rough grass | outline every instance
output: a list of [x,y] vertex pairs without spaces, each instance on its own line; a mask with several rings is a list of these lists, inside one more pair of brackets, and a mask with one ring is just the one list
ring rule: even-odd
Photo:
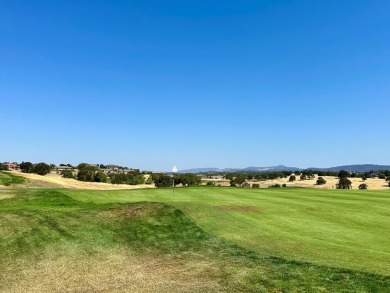
[[[271,257],[233,244],[217,237],[201,228],[186,214],[170,205],[154,202],[116,203],[102,203],[80,202],[65,195],[63,190],[15,190],[15,197],[0,201],[0,288],[1,292],[155,292],[361,292],[386,292],[390,285],[390,277],[356,271],[316,265],[305,262],[291,261],[278,257]],[[229,212],[242,212],[234,210]]]
[[24,178],[20,176],[16,176],[9,172],[1,171],[0,172],[0,185],[7,186],[9,186],[15,184],[21,184],[25,182],[25,178]]

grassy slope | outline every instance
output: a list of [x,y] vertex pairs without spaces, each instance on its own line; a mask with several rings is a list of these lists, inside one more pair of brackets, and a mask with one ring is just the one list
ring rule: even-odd
[[[170,189],[130,191],[70,191],[65,193],[78,200],[100,203],[151,201],[171,204],[187,213],[204,229],[227,240],[252,250],[293,260],[307,261],[313,263],[389,275],[390,251],[390,191],[317,190],[311,189],[266,189],[254,190],[230,188],[184,188],[176,190],[174,198]],[[253,210],[244,207],[238,208],[233,206],[251,206]]]
[[18,176],[16,176],[9,172],[1,171],[0,172],[0,185],[9,186],[12,184],[20,184],[25,182],[25,178]]
[[[287,292],[385,292],[390,285],[390,278],[377,275],[319,266],[261,255],[228,243],[217,238],[203,230],[181,211],[167,205],[156,203],[136,203],[129,205],[105,203],[83,203],[63,195],[74,191],[36,190],[18,190],[16,197],[0,201],[0,268],[0,292],[35,292],[94,291],[99,290],[137,292]],[[106,193],[88,191],[89,196],[113,196]],[[134,196],[134,192],[118,195],[117,196]],[[164,197],[167,191],[159,190],[160,196]],[[207,191],[206,189],[196,189],[195,193]],[[85,197],[87,194],[78,193],[77,197]],[[188,201],[195,201],[189,196]]]

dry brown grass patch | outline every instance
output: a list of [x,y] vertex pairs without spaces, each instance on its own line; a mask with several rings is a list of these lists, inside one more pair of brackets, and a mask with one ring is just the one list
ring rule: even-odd
[[203,263],[186,260],[179,260],[165,255],[160,258],[148,256],[136,256],[126,251],[98,252],[90,256],[70,255],[54,257],[39,261],[32,265],[23,264],[17,274],[10,274],[1,279],[0,292],[104,292],[222,292],[220,285],[213,279],[214,269],[210,262]]

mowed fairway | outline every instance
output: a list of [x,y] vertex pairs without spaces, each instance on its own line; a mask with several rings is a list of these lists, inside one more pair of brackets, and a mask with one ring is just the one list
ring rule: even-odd
[[174,197],[171,189],[123,191],[66,191],[67,195],[80,201],[99,203],[121,203],[145,201],[168,203],[185,212],[204,229],[233,243],[264,254],[335,267],[346,268],[368,272],[390,275],[390,191],[319,190],[298,188],[273,189],[212,188],[200,187],[198,188],[176,188]]
[[389,204],[387,192],[330,191],[303,189],[267,189],[259,190],[232,188],[177,188],[174,197],[171,189],[157,189],[105,191],[58,189],[7,188],[0,191],[0,292],[372,292],[388,292],[390,287],[389,264]]

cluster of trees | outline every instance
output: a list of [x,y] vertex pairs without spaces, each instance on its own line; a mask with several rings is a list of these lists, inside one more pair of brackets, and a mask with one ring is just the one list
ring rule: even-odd
[[7,166],[4,164],[0,164],[0,170],[7,170]]
[[110,175],[110,179],[112,184],[127,184],[132,185],[143,184],[145,183],[145,179],[144,175],[138,172],[131,172],[127,173],[111,173]]
[[78,172],[76,177],[78,181],[93,182],[107,182],[108,179],[106,175],[101,171],[96,168],[98,167],[93,166],[83,163],[82,163],[77,166]]
[[275,171],[271,172],[253,172],[247,173],[243,172],[223,173],[217,175],[222,175],[228,180],[234,180],[235,178],[239,178],[237,184],[244,178],[246,180],[250,180],[255,179],[260,181],[271,180],[281,178],[286,178],[292,174],[294,172],[288,171]]
[[25,173],[35,173],[41,175],[45,175],[47,174],[52,170],[53,166],[54,165],[49,165],[43,162],[37,164],[33,164],[30,162],[22,162],[19,167],[20,167],[20,170]]
[[172,187],[174,183],[176,185],[181,184],[184,186],[193,186],[200,185],[201,183],[201,179],[198,175],[191,173],[179,174],[172,176],[166,174],[160,173],[158,174],[154,173],[156,174],[152,174],[151,178],[154,182],[156,187]]

